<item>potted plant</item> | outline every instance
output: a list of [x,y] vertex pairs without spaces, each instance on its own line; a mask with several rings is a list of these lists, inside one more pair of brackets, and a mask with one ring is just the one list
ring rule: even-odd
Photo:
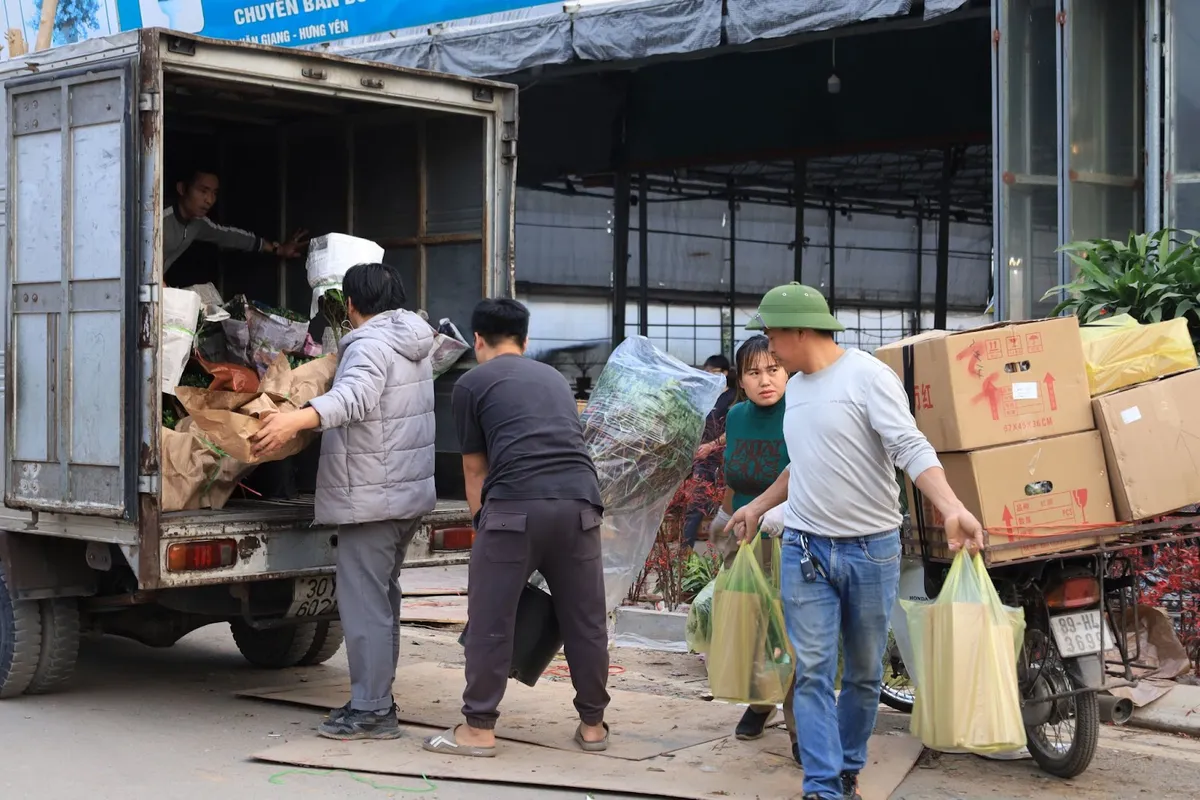
[[1153,233],[1131,234],[1127,242],[1108,239],[1085,240],[1068,244],[1061,249],[1078,269],[1076,280],[1050,290],[1043,299],[1048,299],[1064,291],[1068,296],[1054,308],[1056,314],[1069,312],[1079,317],[1081,323],[1090,323],[1104,317],[1127,314],[1144,324],[1185,317],[1194,345],[1200,345],[1200,232],[1163,229]]

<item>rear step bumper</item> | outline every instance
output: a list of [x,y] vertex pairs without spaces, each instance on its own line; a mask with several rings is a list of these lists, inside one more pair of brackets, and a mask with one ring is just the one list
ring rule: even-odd
[[[166,529],[159,543],[160,577],[158,585],[142,589],[160,589],[233,583],[331,573],[336,566],[337,527],[312,526],[311,520],[302,521],[293,520],[279,523],[178,525]],[[473,535],[466,508],[457,513],[440,510],[427,516],[410,543],[405,560],[405,568],[459,564],[468,562]],[[190,560],[182,555],[183,550],[205,551],[200,558]],[[195,569],[178,569],[179,564],[200,565]]]

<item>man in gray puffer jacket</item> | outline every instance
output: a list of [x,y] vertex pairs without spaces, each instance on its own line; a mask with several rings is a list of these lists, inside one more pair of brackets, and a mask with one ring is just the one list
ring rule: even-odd
[[399,307],[406,300],[401,279],[393,268],[382,264],[362,264],[349,269],[342,283],[352,330],[340,339],[339,362],[331,390],[298,411],[271,415],[256,437],[256,452],[268,453],[304,430],[319,429],[323,432],[316,495],[316,522],[338,526],[337,595],[351,674],[351,700],[343,708],[334,710],[318,730],[321,735],[337,739],[388,739],[400,736],[391,688],[398,661],[401,592],[397,582],[405,553],[422,517],[437,505],[434,483],[435,435],[433,378],[430,356],[434,346],[434,332],[424,319]]

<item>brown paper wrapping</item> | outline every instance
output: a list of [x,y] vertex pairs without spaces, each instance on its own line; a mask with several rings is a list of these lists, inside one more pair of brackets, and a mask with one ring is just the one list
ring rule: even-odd
[[190,418],[184,418],[175,430],[163,427],[161,443],[162,452],[161,467],[162,490],[161,507],[162,512],[223,508],[239,483],[253,468],[219,453],[216,447],[198,430]]
[[306,432],[266,457],[253,456],[251,438],[262,428],[264,418],[272,413],[299,410],[309,401],[330,389],[337,366],[336,356],[323,356],[292,370],[282,354],[271,365],[264,376],[256,393],[217,392],[181,386],[176,395],[195,425],[209,441],[234,460],[243,464],[254,464],[285,459],[300,452],[317,437],[315,432]]

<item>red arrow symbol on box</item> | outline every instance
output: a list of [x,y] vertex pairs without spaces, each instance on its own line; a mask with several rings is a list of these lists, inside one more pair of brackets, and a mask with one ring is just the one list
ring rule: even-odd
[[1012,527],[1013,516],[1007,506],[1005,505],[1002,518],[1008,531],[1008,537],[1010,542],[1015,540],[1012,530],[1013,526]]
[[999,409],[1000,391],[996,384],[998,373],[994,373],[984,380],[981,392],[972,400],[975,403],[986,400],[989,404],[992,417],[994,421],[999,421]]
[[965,348],[956,355],[956,361],[968,360],[966,365],[968,374],[976,378],[981,375],[980,363],[982,355],[980,345],[973,341]]
[[1057,406],[1056,397],[1054,388],[1055,380],[1052,374],[1048,372],[1044,377],[1044,381],[1046,388],[1047,396],[1051,411],[1057,411]]

